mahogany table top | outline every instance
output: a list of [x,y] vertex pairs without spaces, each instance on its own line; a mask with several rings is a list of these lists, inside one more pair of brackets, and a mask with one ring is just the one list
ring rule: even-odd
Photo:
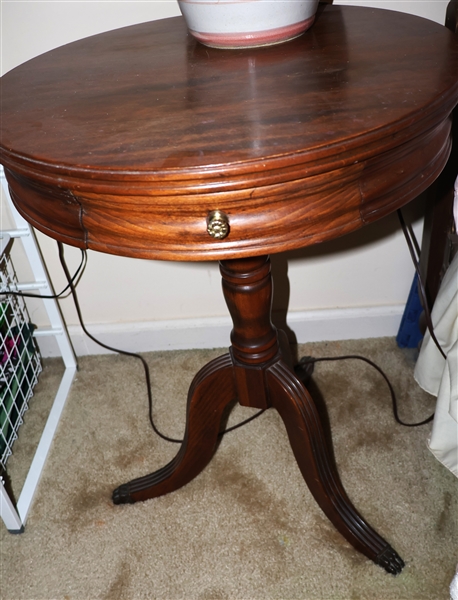
[[[297,248],[345,234],[390,212],[413,199],[435,179],[444,166],[450,151],[450,114],[458,100],[458,37],[442,26],[411,15],[369,8],[320,5],[315,25],[302,37],[282,45],[246,50],[218,50],[202,46],[189,35],[181,17],[135,25],[77,41],[40,56],[10,71],[2,79],[0,155],[16,206],[29,222],[56,239],[81,247],[129,256],[175,260],[207,260],[259,255]],[[227,213],[230,234],[222,240],[210,238],[205,227],[208,212],[217,209]]]

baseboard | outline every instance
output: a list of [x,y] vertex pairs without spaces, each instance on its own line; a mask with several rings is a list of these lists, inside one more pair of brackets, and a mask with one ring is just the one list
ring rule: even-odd
[[[87,326],[90,333],[107,345],[132,352],[140,352],[228,347],[231,328],[230,317],[210,317],[206,318],[148,322],[103,324]],[[334,309],[294,312],[288,313],[288,326],[294,332],[298,343],[332,340],[372,338],[391,336],[396,336],[404,309],[403,305]],[[69,326],[69,332],[77,356],[108,353],[86,337],[79,326]],[[38,341],[43,357],[60,356],[54,337],[40,337]]]

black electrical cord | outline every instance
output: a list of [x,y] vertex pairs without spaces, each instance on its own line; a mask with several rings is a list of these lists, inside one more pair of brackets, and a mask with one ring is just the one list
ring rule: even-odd
[[[397,213],[417,275],[420,298],[421,304],[424,311],[428,330],[433,340],[444,359],[447,358],[435,335],[427,300],[426,292],[421,273],[419,264],[420,252],[420,248],[411,226],[407,226],[403,217],[401,209]],[[306,364],[327,361],[354,359],[362,360],[374,367],[382,376],[385,380],[389,388],[395,420],[400,424],[407,427],[416,427],[424,425],[432,421],[434,417],[434,413],[424,420],[417,423],[405,423],[399,417],[396,396],[393,388],[388,378],[381,368],[367,358],[357,355],[346,355],[348,356],[330,357],[322,358],[304,357],[299,363]]]
[[[144,358],[139,354],[112,347],[95,338],[87,329],[84,323],[78,297],[76,291],[76,287],[86,267],[87,261],[87,252],[83,250],[80,264],[74,275],[71,277],[64,255],[64,245],[57,241],[60,261],[67,280],[67,285],[59,294],[49,295],[32,294],[10,290],[2,292],[11,295],[30,297],[36,297],[44,299],[57,299],[62,298],[64,293],[69,291],[72,296],[80,324],[85,334],[95,343],[108,350],[123,355],[135,358],[141,361],[144,369],[147,391],[150,423],[155,433],[164,440],[175,443],[183,443],[182,439],[171,438],[160,431],[154,422],[150,372],[149,367]],[[305,364],[321,362],[354,359],[362,360],[370,365],[380,373],[388,385],[391,396],[394,416],[397,422],[403,426],[412,427],[424,425],[433,419],[434,414],[427,419],[418,423],[405,423],[399,417],[396,398],[393,388],[387,376],[378,365],[366,358],[358,355],[346,355],[335,357],[305,357],[300,360],[300,364]],[[419,257],[419,248],[413,232],[408,230],[400,210],[398,215],[418,276],[422,302],[431,336],[444,357],[445,356],[434,334],[426,300],[426,295],[420,274],[418,262],[415,251]],[[265,412],[265,408],[245,420],[220,432],[220,436],[233,431],[255,419]]]
[[[135,358],[141,361],[144,369],[147,390],[149,413],[149,419],[154,432],[160,437],[166,441],[176,443],[182,443],[183,439],[174,439],[162,433],[157,427],[154,421],[153,414],[153,406],[151,388],[151,381],[149,367],[144,358],[139,354],[115,348],[103,343],[90,334],[84,323],[78,297],[72,277],[71,277],[65,260],[64,251],[64,245],[58,241],[59,257],[64,272],[68,282],[68,287],[71,291],[74,303],[80,324],[85,334],[93,341],[102,347],[110,351],[123,355]],[[223,431],[219,432],[220,437],[250,422],[262,414],[265,410],[262,410],[249,418]]]
[[[20,291],[12,290],[8,288],[0,292],[0,295],[4,294],[7,295],[25,297],[29,298],[50,299],[60,299],[64,298],[65,293],[70,290],[71,294],[71,286],[69,282],[64,289],[58,294],[46,295],[31,293]],[[87,254],[86,250],[82,249],[81,252],[82,254],[80,263],[77,269],[74,274],[71,278],[71,282],[76,288],[83,274],[87,264]]]
[[417,275],[420,298],[421,305],[424,311],[427,327],[431,337],[442,356],[445,360],[447,357],[435,335],[427,298],[425,287],[422,278],[419,262],[415,253],[414,245],[419,255],[418,248],[418,244],[412,230],[407,228],[401,209],[398,209],[397,213],[411,256]]
[[[183,443],[182,439],[172,438],[162,433],[155,424],[153,416],[153,405],[151,389],[151,381],[149,367],[144,358],[139,354],[115,348],[101,342],[89,333],[84,323],[78,297],[75,288],[75,280],[81,270],[82,263],[73,277],[71,277],[64,256],[64,245],[58,241],[59,258],[68,282],[67,286],[59,296],[69,289],[74,302],[80,324],[85,334],[96,343],[107,350],[138,359],[142,362],[146,381],[150,424],[157,435],[166,441],[176,443]],[[395,420],[400,424],[407,427],[414,427],[423,425],[433,420],[434,414],[420,423],[405,423],[399,417],[395,392],[388,378],[381,368],[372,361],[359,355],[346,355],[335,357],[305,357],[300,360],[300,364],[353,359],[362,360],[377,370],[385,380],[390,392]],[[419,256],[419,248],[413,232],[410,232],[414,241],[411,240],[407,232],[407,227],[399,210],[398,212],[401,223],[416,269],[419,274],[418,262],[414,254],[414,246]],[[264,408],[247,419],[220,432],[218,436],[222,436],[239,428],[255,419],[265,412]]]
[[[420,297],[422,308],[424,309],[427,327],[432,339],[443,357],[447,358],[435,335],[427,300],[426,291],[423,282],[419,265],[420,253],[420,248],[418,242],[411,226],[407,226],[403,217],[401,209],[397,213],[409,250],[417,274]],[[424,425],[432,421],[434,417],[434,413],[424,420],[416,423],[407,423],[401,420],[398,413],[397,401],[395,393],[390,381],[381,368],[373,362],[366,358],[358,355],[346,355],[344,356],[315,358],[313,357],[303,357],[299,362],[300,365],[318,363],[316,362],[356,359],[366,362],[378,371],[386,381],[390,392],[395,420],[401,425],[408,427],[416,427]]]
[[[406,225],[401,209],[398,209],[397,212],[399,221],[404,234],[411,257],[417,276],[418,288],[421,305],[424,311],[427,328],[433,341],[444,359],[448,359],[440,344],[434,332],[434,328],[429,308],[425,286],[423,280],[419,263],[420,257],[420,249],[415,235],[410,225]],[[432,421],[435,414],[434,411],[431,416],[423,421],[413,424],[407,424],[400,421],[397,415],[397,410],[396,399],[392,391],[393,408],[396,420],[401,424],[405,426],[414,427],[423,425]],[[390,391],[392,390],[391,386],[388,382],[390,386]]]
[[[428,330],[441,355],[446,359],[446,355],[440,345],[435,335],[431,317],[428,305],[426,293],[422,278],[419,264],[420,254],[420,248],[418,242],[411,226],[407,226],[403,217],[401,209],[397,213],[409,250],[417,275],[421,304],[424,311]],[[344,355],[346,356],[316,358],[312,357],[304,357],[300,360],[300,364],[313,364],[317,362],[356,359],[361,360],[369,364],[379,372],[385,380],[388,386],[390,392],[395,420],[401,425],[408,427],[416,427],[424,425],[432,421],[434,417],[434,413],[424,420],[416,423],[407,423],[401,420],[398,413],[397,401],[395,393],[390,381],[386,375],[378,365],[366,358],[358,355]]]
[[396,396],[393,387],[387,376],[379,366],[371,360],[359,355],[345,355],[343,356],[313,358],[315,357],[303,357],[299,362],[299,364],[313,364],[318,362],[346,360],[353,359],[361,360],[372,366],[374,368],[380,373],[386,382],[390,392],[395,420],[401,425],[408,427],[415,427],[423,425],[433,420],[434,414],[423,421],[418,423],[406,423],[399,418]]

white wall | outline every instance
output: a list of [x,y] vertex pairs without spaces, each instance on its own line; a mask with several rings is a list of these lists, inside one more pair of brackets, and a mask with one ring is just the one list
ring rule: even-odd
[[[389,218],[339,240],[288,255],[290,289],[289,306],[289,321],[299,340],[394,335],[413,279],[413,267],[395,216]],[[214,263],[172,263],[142,261],[90,252],[88,267],[79,287],[80,300],[87,324],[106,339],[146,350],[160,347],[217,346],[227,344],[228,314],[221,292],[218,268]],[[71,41],[122,26],[180,14],[175,0],[142,2],[130,1],[100,2],[96,1],[20,0],[1,0],[1,69],[2,73],[43,52]],[[408,12],[444,23],[447,0],[378,0],[354,1],[341,0],[335,4],[357,4]],[[61,289],[64,284],[54,241],[40,234],[39,240],[56,288]],[[80,353],[87,351],[80,343],[76,316],[71,299],[60,302]],[[38,302],[31,302],[32,321],[40,325],[45,323],[45,315]],[[409,211],[414,215],[417,234],[421,236],[421,205],[413,203]],[[143,329],[155,333],[131,343],[125,332]],[[27,273],[24,258],[17,247],[15,261],[19,274]],[[80,252],[70,247],[67,252],[72,269],[78,262]],[[8,227],[8,213],[2,200],[1,227]],[[284,293],[284,279],[279,278],[277,288]],[[196,323],[200,328],[195,335],[187,335]],[[282,259],[278,258],[277,271],[282,272]],[[326,326],[326,315],[335,316]],[[143,323],[142,327],[124,324]],[[167,337],[171,327],[176,333]],[[366,320],[354,317],[366,314]],[[279,304],[287,302],[286,294]],[[215,327],[223,322],[223,329]]]

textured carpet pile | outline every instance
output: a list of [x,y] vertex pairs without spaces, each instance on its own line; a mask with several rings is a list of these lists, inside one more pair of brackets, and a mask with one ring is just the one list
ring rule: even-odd
[[[115,355],[83,357],[64,412],[23,534],[12,536],[1,524],[1,600],[88,600],[92,599],[239,600],[263,599],[326,600],[447,600],[458,557],[457,508],[457,481],[426,449],[430,426],[407,428],[395,423],[388,388],[380,374],[364,362],[353,360],[316,364],[311,391],[326,402],[339,472],[351,500],[368,521],[401,554],[407,565],[400,576],[393,577],[354,550],[338,533],[318,508],[298,470],[280,417],[272,410],[224,437],[212,462],[194,481],[175,493],[135,505],[113,506],[110,492],[120,484],[163,466],[177,453],[179,446],[160,440],[150,428],[142,366],[132,359]],[[374,360],[388,375],[397,393],[400,417],[409,422],[422,420],[434,410],[434,399],[419,389],[413,379],[414,353],[399,350],[392,338],[299,345],[298,355],[331,356],[352,353]],[[187,389],[196,371],[225,349],[144,354],[151,368],[156,425],[170,437],[180,438],[184,431]],[[16,496],[20,491],[62,371],[61,361],[48,359],[8,464],[8,476]],[[228,420],[230,426],[253,414],[254,410],[236,406]]]

